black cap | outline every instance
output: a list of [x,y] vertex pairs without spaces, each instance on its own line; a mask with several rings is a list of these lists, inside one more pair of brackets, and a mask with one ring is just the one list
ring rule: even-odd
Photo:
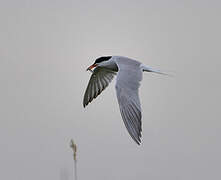
[[96,59],[94,64],[101,63],[101,62],[109,60],[112,56],[102,56],[104,57],[100,57]]

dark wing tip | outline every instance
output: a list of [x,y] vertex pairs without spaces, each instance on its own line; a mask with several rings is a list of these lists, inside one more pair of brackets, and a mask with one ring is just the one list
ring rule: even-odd
[[84,97],[83,105],[84,109],[91,101],[86,101]]
[[134,140],[137,144],[138,145],[140,146],[141,144],[141,139],[139,138],[135,140]]
[[88,104],[84,95],[83,104],[84,109]]
[[139,132],[139,136],[136,138],[135,139],[133,138],[135,142],[139,145],[141,145],[141,132]]

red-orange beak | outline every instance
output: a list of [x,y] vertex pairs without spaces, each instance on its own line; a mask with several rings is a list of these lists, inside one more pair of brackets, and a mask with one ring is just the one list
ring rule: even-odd
[[87,72],[88,70],[93,71],[91,70],[97,66],[97,65],[98,64],[94,64],[90,66],[87,68]]

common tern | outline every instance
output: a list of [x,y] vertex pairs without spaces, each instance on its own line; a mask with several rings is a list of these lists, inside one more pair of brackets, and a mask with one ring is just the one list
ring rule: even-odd
[[146,66],[138,61],[126,57],[120,56],[102,56],[104,57],[97,58],[93,64],[86,69],[92,72],[88,85],[85,92],[83,102],[83,106],[85,107],[103,91],[109,84],[113,79],[115,75],[117,75],[116,79],[116,83],[115,87],[120,111],[123,121],[130,135],[133,139],[138,145],[141,143],[141,138],[142,124],[141,120],[142,116],[141,111],[141,106],[138,91],[142,78],[143,72],[152,72],[160,74],[165,74],[160,71],[156,70]]

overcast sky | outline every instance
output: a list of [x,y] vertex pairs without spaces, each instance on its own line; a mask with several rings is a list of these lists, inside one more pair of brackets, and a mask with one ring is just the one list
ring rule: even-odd
[[[72,180],[72,152],[69,146],[70,138],[74,139],[78,146],[78,172],[79,180],[91,179],[96,180],[197,180],[220,179],[221,145],[221,93],[220,74],[221,60],[220,46],[221,38],[221,1],[210,0],[145,0],[133,1],[113,0],[109,1],[99,0],[88,1],[64,0],[18,0],[0,0],[0,7],[0,179],[9,180]],[[143,124],[142,143],[139,147],[129,135],[124,125],[119,112],[115,91],[115,81],[91,104],[84,109],[82,103],[85,90],[91,73],[84,70],[93,63],[96,58],[103,55],[119,55],[134,58],[151,67],[175,74],[173,78],[154,74],[145,73],[140,90],[140,95],[143,113]]]

